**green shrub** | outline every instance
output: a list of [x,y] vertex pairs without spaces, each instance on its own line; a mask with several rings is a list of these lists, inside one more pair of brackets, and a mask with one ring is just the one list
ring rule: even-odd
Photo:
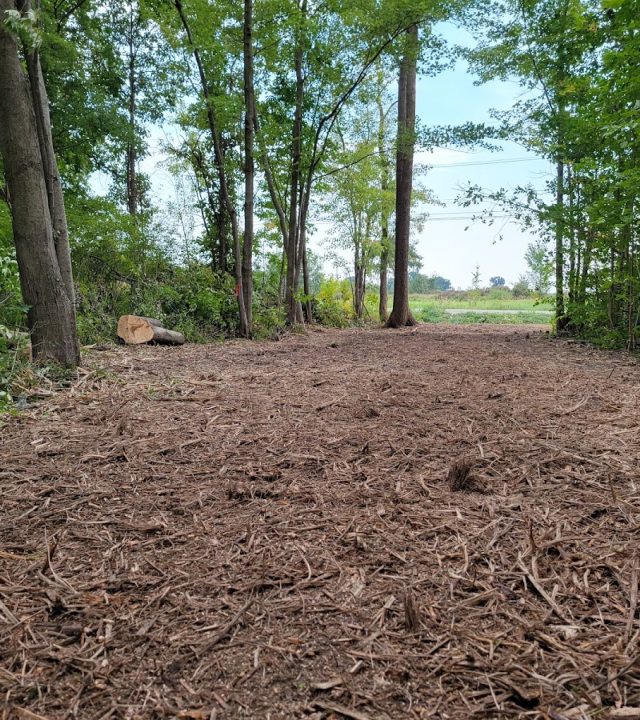
[[194,264],[187,267],[175,267],[164,272],[156,279],[151,279],[144,282],[105,281],[81,282],[78,287],[78,331],[82,345],[115,339],[115,328],[118,318],[125,314],[134,314],[157,318],[168,328],[182,332],[189,342],[206,342],[235,334],[237,327],[237,303],[234,291],[234,283],[232,277],[215,275],[206,265]]
[[0,325],[13,329],[24,328],[25,324],[27,307],[23,303],[21,294],[17,263],[12,250],[0,251]]
[[446,316],[444,310],[439,307],[432,305],[427,305],[422,308],[418,319],[422,322],[427,323],[440,323],[446,321]]
[[354,319],[351,288],[349,281],[330,278],[322,281],[314,306],[314,313],[316,321],[321,324],[332,327],[347,327]]

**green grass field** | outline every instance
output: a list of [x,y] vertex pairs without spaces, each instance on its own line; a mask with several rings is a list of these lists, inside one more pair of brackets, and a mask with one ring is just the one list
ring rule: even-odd
[[[420,295],[416,294],[410,295],[410,306],[415,318],[421,322],[447,322],[456,324],[465,323],[485,323],[516,324],[529,323],[545,325],[550,323],[552,318],[552,304],[548,298],[526,297],[514,297],[509,291],[491,290],[480,291],[448,292]],[[446,311],[456,311],[451,313]]]

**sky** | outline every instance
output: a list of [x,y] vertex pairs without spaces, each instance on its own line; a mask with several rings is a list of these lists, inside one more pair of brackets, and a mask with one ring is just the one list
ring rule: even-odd
[[[499,218],[490,226],[472,218],[483,206],[465,208],[454,203],[461,189],[470,183],[490,190],[509,189],[530,184],[543,191],[554,170],[548,162],[530,153],[517,143],[502,143],[502,151],[496,152],[482,149],[467,151],[450,148],[439,148],[430,153],[418,152],[414,162],[431,165],[431,170],[415,179],[445,203],[447,207],[433,206],[420,207],[419,212],[428,212],[430,217],[421,230],[413,235],[419,254],[423,260],[422,272],[429,275],[438,274],[450,280],[454,288],[466,289],[470,287],[474,271],[479,265],[481,286],[488,285],[491,277],[502,276],[509,285],[515,283],[527,270],[524,254],[533,236],[510,217]],[[422,126],[457,125],[467,122],[491,122],[490,109],[508,110],[523,92],[516,82],[492,82],[476,87],[464,61],[459,61],[456,66],[433,77],[419,77],[417,85],[417,116]],[[441,30],[450,42],[470,44],[474,41],[469,34],[450,25],[442,25]],[[321,232],[311,246],[322,251]]]
[[[438,274],[450,280],[453,287],[463,289],[470,287],[473,273],[479,267],[481,285],[488,285],[490,277],[501,276],[511,285],[527,270],[524,255],[528,244],[533,240],[533,236],[508,217],[500,217],[491,227],[471,217],[481,211],[481,206],[465,208],[455,204],[455,198],[468,183],[480,185],[489,191],[531,184],[542,191],[554,170],[548,162],[529,153],[515,143],[502,143],[502,151],[496,152],[482,149],[467,151],[451,148],[438,148],[431,152],[418,152],[414,162],[431,166],[430,171],[415,178],[447,206],[423,206],[417,211],[430,214],[421,231],[413,231],[418,251],[423,260],[422,272],[429,275]],[[456,66],[433,77],[419,77],[417,87],[417,115],[422,126],[455,125],[467,122],[491,122],[490,109],[508,110],[523,92],[516,82],[493,82],[477,87],[464,62],[460,61]],[[152,128],[150,136],[151,154],[143,161],[142,169],[149,175],[156,200],[163,204],[176,198],[174,181],[164,165],[166,158],[158,148],[171,134],[171,127]],[[310,248],[321,256],[331,255],[325,240],[329,229],[320,222],[309,243]],[[444,24],[440,30],[452,42],[473,42],[468,33]],[[94,189],[98,192],[106,192],[106,179],[95,178]],[[335,273],[336,269],[329,258],[324,263],[325,272]]]
[[[492,227],[471,219],[455,219],[462,214],[467,218],[478,212],[480,208],[464,208],[453,203],[460,189],[470,183],[492,190],[530,184],[542,191],[554,171],[548,162],[530,153],[515,143],[503,143],[502,152],[492,152],[487,150],[463,151],[447,148],[436,149],[433,153],[418,153],[416,161],[429,163],[433,167],[421,181],[438,197],[446,202],[446,208],[435,207],[425,208],[433,216],[416,236],[418,251],[424,262],[423,273],[438,274],[450,279],[454,287],[469,288],[475,267],[479,265],[482,284],[487,284],[491,276],[503,276],[509,285],[527,271],[524,254],[533,237],[510,218],[497,219]],[[515,82],[493,82],[477,87],[464,62],[460,61],[455,67],[436,76],[419,78],[417,88],[417,115],[424,126],[461,124],[467,121],[490,123],[490,109],[509,109],[523,92]],[[447,35],[458,40],[461,32],[450,28],[445,30]]]

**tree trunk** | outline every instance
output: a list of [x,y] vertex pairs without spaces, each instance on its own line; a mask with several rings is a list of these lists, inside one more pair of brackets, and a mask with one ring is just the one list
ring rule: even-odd
[[184,337],[180,332],[165,329],[158,320],[146,317],[131,315],[125,315],[120,317],[117,327],[117,335],[127,344],[143,344],[152,342],[157,344],[178,345],[182,345],[186,342]]
[[223,190],[219,187],[218,194],[218,208],[215,216],[218,239],[218,267],[221,272],[226,273],[229,271],[228,262],[228,227],[224,205]]
[[130,15],[129,58],[128,78],[129,92],[129,138],[127,146],[126,173],[127,206],[129,214],[133,217],[137,216],[138,211],[137,172],[137,155],[135,138],[136,90],[137,92],[135,69],[135,50],[133,46],[133,19]]
[[300,172],[302,120],[304,93],[304,82],[302,66],[303,57],[302,40],[298,35],[295,54],[296,95],[295,115],[293,129],[291,154],[292,158],[292,163],[290,193],[290,214],[287,253],[286,293],[287,303],[287,323],[293,325],[297,323],[299,318],[296,277],[297,273],[299,233],[298,218],[298,203]]
[[569,269],[567,281],[568,289],[568,301],[569,305],[575,302],[575,282],[578,252],[577,241],[576,224],[574,216],[575,212],[574,201],[575,189],[570,164],[567,169],[568,216],[567,215],[568,225],[567,229],[569,240]]
[[306,244],[306,231],[303,225],[301,227],[301,247],[303,278],[303,291],[306,299],[305,300],[303,308],[304,312],[304,320],[308,323],[313,323],[313,314],[308,263],[308,254]]
[[[12,221],[23,299],[29,307],[28,318],[34,357],[43,360],[53,360],[72,367],[78,364],[80,358],[76,335],[71,268],[66,234],[56,245],[54,219],[64,218],[64,205],[56,209],[57,189],[57,170],[52,146],[47,135],[46,95],[38,64],[30,86],[22,69],[16,39],[5,26],[4,22],[0,22],[0,150],[11,201]],[[4,18],[7,11],[16,9],[12,0],[0,0],[0,18]],[[34,81],[40,97],[33,91]],[[42,147],[50,153],[43,157]],[[62,252],[66,246],[67,256]]]
[[388,304],[388,231],[387,225],[383,225],[381,231],[382,249],[380,259],[379,290],[379,318],[381,323],[386,323],[388,319],[388,312],[387,308]]
[[254,129],[255,107],[252,36],[253,0],[244,0],[244,95],[245,107],[244,128],[245,150],[245,186],[243,260],[242,273],[245,311],[247,318],[247,336],[252,334],[252,318],[253,284],[252,267],[254,232]]
[[378,149],[381,166],[381,189],[383,197],[383,205],[381,215],[381,242],[379,288],[379,318],[381,323],[386,323],[388,319],[388,260],[389,256],[388,217],[384,203],[384,198],[389,186],[389,164],[385,148],[385,114],[382,99],[383,75],[379,69],[378,74],[378,94],[376,98],[379,118],[378,133]]
[[198,69],[202,92],[206,107],[208,124],[214,149],[214,158],[218,175],[221,203],[227,214],[230,222],[235,267],[236,293],[238,303],[240,334],[247,338],[249,334],[248,323],[242,286],[242,246],[239,234],[236,210],[229,191],[224,163],[224,153],[208,82],[199,49],[195,44],[192,32],[182,4],[181,0],[173,0],[184,29]]
[[307,181],[304,188],[301,193],[301,198],[298,228],[300,261],[302,267],[303,281],[303,291],[306,297],[304,305],[304,314],[302,314],[302,306],[298,303],[299,322],[305,321],[309,323],[313,322],[313,316],[308,266],[308,253],[306,243],[306,226],[310,201],[311,188]]
[[393,308],[386,327],[396,328],[416,324],[409,308],[408,297],[408,272],[411,208],[415,120],[417,59],[419,37],[417,24],[407,30],[407,46],[401,63],[398,90],[398,130],[396,168],[396,227],[395,250],[394,291]]
[[53,145],[49,105],[38,51],[25,50],[30,86],[44,175],[53,230],[57,261],[67,294],[72,304],[75,305],[75,298],[68,231],[62,186]]
[[[556,183],[555,254],[555,310],[556,322],[561,321],[564,315],[564,199],[564,162],[560,159],[556,165]],[[559,331],[563,328],[558,327]]]
[[371,218],[367,216],[363,233],[361,221],[358,224],[357,234],[360,238],[356,241],[355,252],[354,281],[354,306],[356,318],[360,320],[363,318],[365,310],[366,282],[367,270],[369,259],[367,247],[370,240]]

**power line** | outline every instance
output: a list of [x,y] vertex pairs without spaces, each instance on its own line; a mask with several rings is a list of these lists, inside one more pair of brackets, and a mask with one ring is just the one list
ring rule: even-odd
[[[427,213],[427,217],[441,217],[455,215],[465,215],[476,216],[484,210],[479,208],[478,212],[474,212],[470,210],[440,211],[431,213]],[[503,214],[505,214],[504,211],[497,211]],[[489,208],[483,209],[489,211]]]
[[[430,169],[453,167],[492,165],[505,164],[536,161],[542,159],[535,157],[507,158],[499,160],[490,160],[466,161],[450,163],[446,163],[430,164],[426,162]],[[381,152],[377,150],[366,154],[345,165],[335,168],[315,177],[316,181],[333,175],[350,168],[371,157],[378,156]]]
[[499,217],[510,216],[512,215],[504,210],[497,210],[493,212],[488,208],[483,209],[479,209],[477,212],[470,210],[462,210],[460,209],[453,211],[427,213],[423,216],[427,219],[432,218],[445,218],[450,216],[461,217],[479,217],[484,214],[493,217]]
[[472,161],[436,164],[429,164],[427,160],[426,164],[430,166],[429,167],[433,169],[437,168],[456,167],[470,166],[491,165],[538,161],[541,158],[533,158],[513,158],[497,160]]
[[[428,217],[424,219],[424,222],[444,222],[449,221],[472,220],[479,220],[479,218],[475,216],[455,216],[451,217]],[[491,219],[501,219],[512,218],[512,216],[507,214],[503,215],[493,215]]]
[[[454,213],[450,214],[443,214],[429,215],[420,219],[423,222],[439,222],[468,220],[481,221],[482,219],[479,215],[467,214],[458,214]],[[491,219],[514,219],[512,215],[507,213],[495,213],[491,215]],[[335,225],[336,223],[331,220],[317,220],[312,224],[317,225]]]

